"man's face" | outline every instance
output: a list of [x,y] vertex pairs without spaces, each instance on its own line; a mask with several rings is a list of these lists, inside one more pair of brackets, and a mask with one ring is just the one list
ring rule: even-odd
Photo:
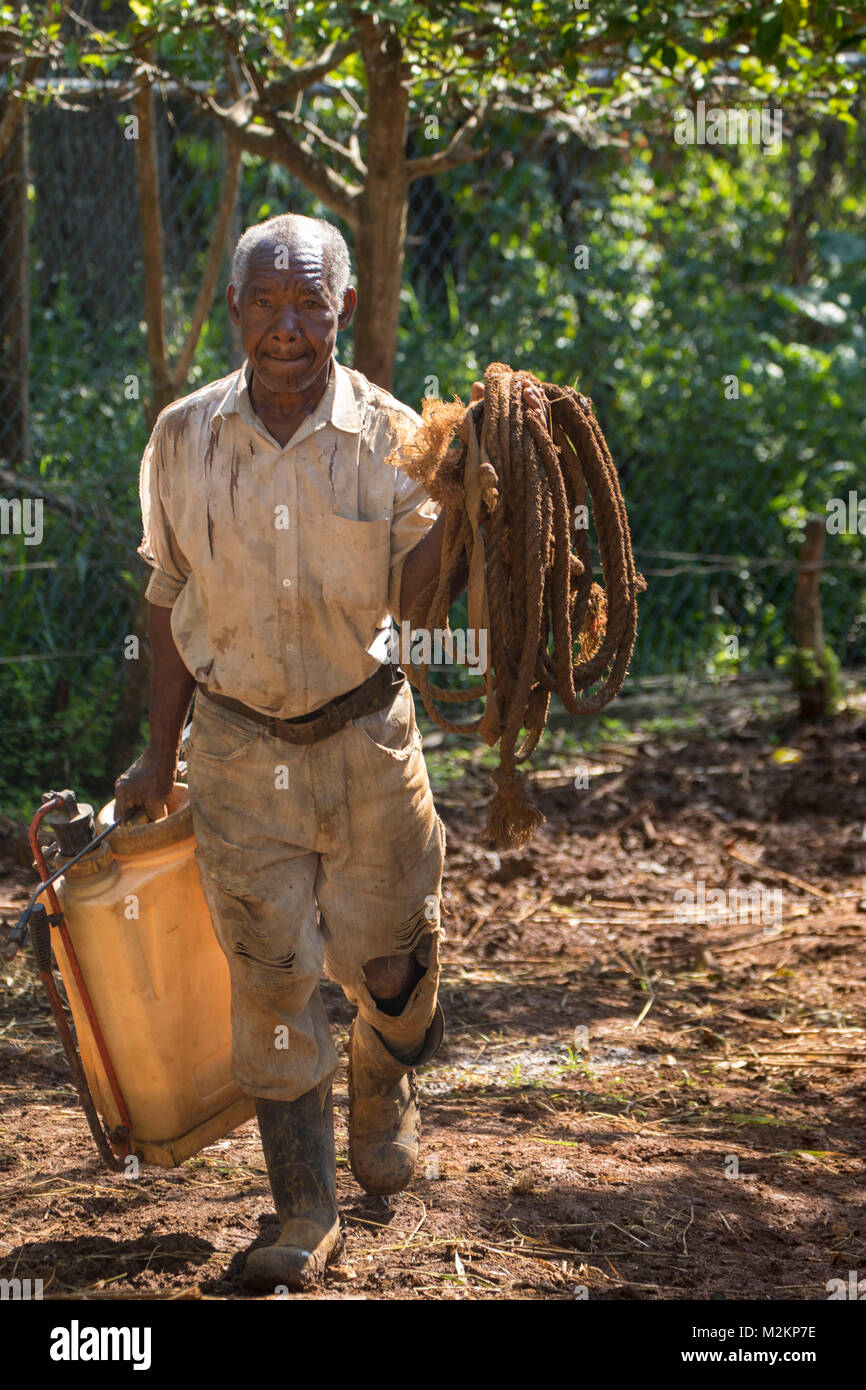
[[244,283],[240,289],[230,284],[227,297],[232,318],[240,328],[244,352],[251,363],[255,377],[267,392],[277,396],[300,394],[313,387],[326,371],[334,350],[338,328],[345,327],[351,319],[355,301],[354,291],[349,289],[341,306],[327,284],[325,254],[317,238],[299,236],[290,244],[276,240],[261,244],[250,256]]

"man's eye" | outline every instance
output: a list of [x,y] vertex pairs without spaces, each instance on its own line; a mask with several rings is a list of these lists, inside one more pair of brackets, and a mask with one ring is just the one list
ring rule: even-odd
[[309,299],[304,303],[304,307],[311,307],[316,308],[320,306],[320,302],[315,299]]
[[254,300],[254,304],[258,307],[270,307],[270,301],[264,298],[259,297]]

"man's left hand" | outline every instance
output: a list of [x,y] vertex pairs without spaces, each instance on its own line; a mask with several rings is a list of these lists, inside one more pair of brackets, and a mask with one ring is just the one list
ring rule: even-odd
[[[534,382],[527,382],[523,388],[523,399],[524,405],[527,409],[536,413],[545,423],[547,418],[546,411],[547,402],[541,387]],[[470,398],[470,405],[484,398],[485,390],[483,382],[475,381],[472,386]]]

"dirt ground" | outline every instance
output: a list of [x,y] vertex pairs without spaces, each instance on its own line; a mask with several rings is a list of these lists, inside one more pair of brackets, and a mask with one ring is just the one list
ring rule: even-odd
[[[496,854],[482,840],[487,777],[472,765],[437,798],[450,837],[444,901],[448,939],[442,996],[449,1031],[444,1049],[422,1075],[423,1156],[411,1190],[390,1200],[365,1197],[347,1170],[345,1066],[337,1080],[339,1188],[346,1228],[346,1250],[317,1297],[429,1299],[828,1299],[828,1281],[866,1270],[866,1213],[863,1205],[866,1059],[866,810],[861,792],[866,766],[866,718],[850,710],[826,729],[781,727],[778,718],[709,716],[703,732],[604,743],[597,753],[556,758],[534,778],[547,822],[523,853]],[[257,1133],[251,1122],[174,1171],[145,1168],[134,1182],[104,1171],[96,1157],[28,951],[0,970],[0,1276],[43,1278],[46,1298],[241,1298],[237,1279],[249,1248],[277,1234]],[[686,921],[674,894],[701,884],[726,894],[724,916],[714,924]],[[0,901],[21,902],[30,876],[15,862],[14,835],[7,833]],[[326,985],[329,1012],[343,1044],[350,1014],[338,991]],[[764,888],[763,910],[732,893],[757,885]],[[588,787],[573,785],[581,766],[588,770]]]

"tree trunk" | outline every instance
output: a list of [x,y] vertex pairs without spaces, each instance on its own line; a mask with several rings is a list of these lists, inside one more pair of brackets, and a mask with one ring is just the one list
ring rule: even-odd
[[[124,661],[125,669],[117,708],[114,715],[107,753],[107,759],[109,778],[116,777],[132,763],[140,750],[142,720],[147,708],[150,685],[151,665],[149,646],[147,642],[148,618],[148,604],[144,595],[149,574],[140,577],[128,635],[137,635],[139,639],[139,658]],[[123,653],[119,651],[117,660],[123,660]]]
[[29,316],[30,310],[29,277],[27,112],[24,107],[0,166],[0,227],[2,231],[3,290],[0,296],[0,456],[16,470],[22,468],[29,458]]
[[152,86],[143,75],[133,97],[134,112],[138,122],[136,146],[136,163],[140,226],[142,243],[146,334],[151,391],[145,408],[148,424],[151,430],[160,411],[174,400],[176,394],[170,372],[166,339],[163,288],[164,239],[161,214],[157,143]]
[[408,196],[405,157],[409,101],[403,70],[402,49],[397,35],[366,19],[358,27],[369,90],[366,158],[368,173],[360,200],[356,248],[358,303],[355,324],[354,367],[386,390],[392,387],[400,304]]
[[[148,426],[151,431],[158,415],[176,396],[171,376],[165,330],[163,283],[164,240],[161,214],[156,127],[152,86],[143,74],[133,96],[133,108],[138,124],[136,144],[136,163],[144,284],[144,305],[151,392],[143,403]],[[117,776],[132,763],[139,749],[141,725],[147,706],[151,671],[150,653],[147,643],[147,605],[144,594],[149,574],[140,573],[130,620],[129,634],[139,637],[139,656],[127,661],[111,732],[107,756],[110,775]]]
[[[236,197],[227,229],[225,243],[225,254],[230,266],[234,249],[244,230],[239,201]],[[231,369],[238,369],[244,360],[243,344],[240,329],[229,316],[229,336],[231,359]]]
[[807,284],[810,275],[812,252],[811,232],[813,224],[820,215],[824,201],[829,192],[836,170],[845,159],[847,129],[844,123],[834,118],[827,118],[819,125],[820,142],[815,152],[812,165],[805,180],[801,184],[799,174],[801,140],[812,130],[805,122],[795,129],[790,144],[789,167],[790,209],[786,221],[787,249],[792,284],[798,286]]
[[[138,122],[137,169],[144,272],[144,294],[151,390],[144,409],[151,430],[161,410],[183,393],[205,319],[210,311],[236,203],[241,164],[240,147],[234,142],[226,141],[219,202],[205,266],[188,333],[174,366],[169,359],[165,330],[163,275],[163,234],[160,210],[160,188],[153,95],[151,88],[144,80],[133,98]],[[129,633],[139,637],[139,657],[128,662],[113,723],[108,752],[109,766],[118,774],[133,761],[139,747],[142,721],[147,707],[151,673],[150,651],[147,643],[148,605],[144,595],[149,574],[142,573],[137,586]]]

